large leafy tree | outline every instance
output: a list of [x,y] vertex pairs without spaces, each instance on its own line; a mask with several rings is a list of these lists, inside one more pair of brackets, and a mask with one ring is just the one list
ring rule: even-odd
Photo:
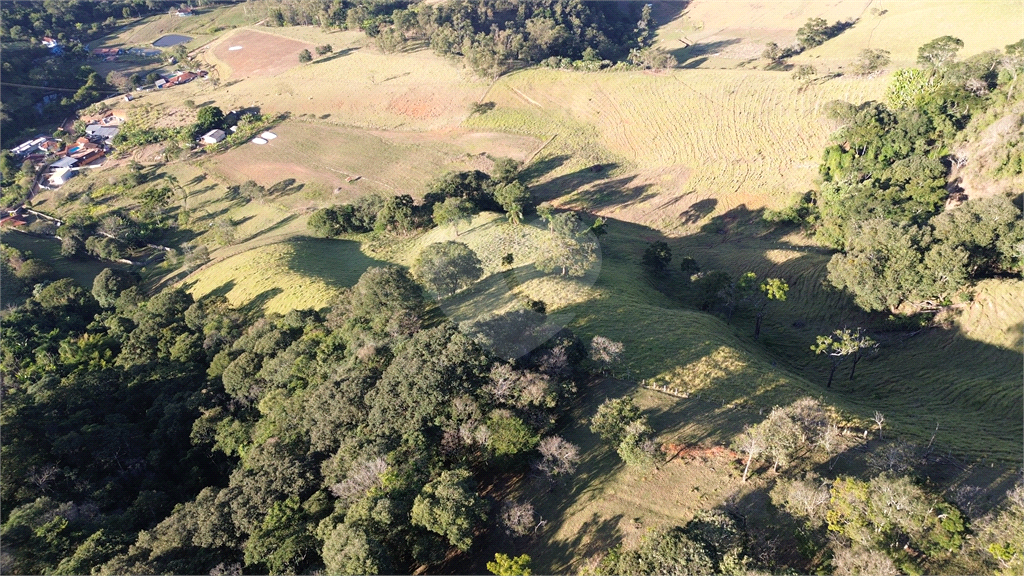
[[486,504],[476,493],[471,473],[466,469],[443,471],[437,479],[426,484],[416,497],[412,508],[411,517],[412,523],[444,536],[452,545],[464,551],[469,550],[472,544],[474,527],[486,518]]
[[479,279],[483,274],[482,264],[475,252],[464,243],[454,242],[443,242],[429,245],[421,252],[414,265],[413,270],[415,275],[441,296],[451,295]]

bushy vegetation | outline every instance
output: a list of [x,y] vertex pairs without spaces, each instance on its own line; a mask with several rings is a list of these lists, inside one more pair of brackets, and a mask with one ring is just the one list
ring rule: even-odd
[[890,104],[868,102],[858,105],[841,102],[830,103],[829,116],[843,125],[825,152],[820,169],[822,184],[811,205],[802,203],[770,218],[810,223],[819,240],[842,251],[829,264],[830,283],[851,292],[859,305],[868,310],[895,310],[905,302],[948,303],[974,279],[1020,272],[1024,234],[1020,209],[1003,196],[968,201],[961,206],[947,209],[947,178],[954,161],[949,152],[955,137],[966,128],[971,116],[1007,98],[1013,74],[1000,74],[998,69],[1020,68],[1011,45],[1006,54],[984,53],[959,63],[954,57],[962,42],[945,36],[922,46],[920,61],[927,68],[901,70],[894,75],[889,91]]
[[92,294],[66,279],[40,287],[27,302],[4,317],[2,347],[5,378],[3,473],[5,569],[17,572],[205,573],[220,565],[277,573],[320,569],[341,573],[405,572],[442,560],[449,547],[468,550],[492,513],[476,486],[499,470],[519,470],[571,400],[580,354],[565,353],[580,346],[568,332],[513,364],[497,362],[449,323],[429,321],[419,287],[399,268],[372,268],[327,311],[296,311],[285,316],[247,317],[216,296],[197,302],[178,288],[145,299],[129,276],[112,272],[98,276]]
[[563,0],[532,2],[487,0],[473,3],[454,1],[433,4],[398,2],[361,2],[338,4],[323,12],[299,2],[270,9],[270,20],[278,25],[318,23],[322,26],[364,30],[386,52],[398,51],[413,43],[427,44],[439,55],[458,57],[483,76],[497,76],[518,66],[543,62],[551,66],[598,69],[619,61],[647,67],[663,67],[674,63],[667,54],[651,47],[655,24],[651,16],[651,6],[634,5],[627,8],[602,2],[578,2]]

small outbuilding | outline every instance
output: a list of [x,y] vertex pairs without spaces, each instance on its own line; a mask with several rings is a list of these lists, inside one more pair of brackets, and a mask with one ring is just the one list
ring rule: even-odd
[[64,167],[56,169],[50,176],[48,180],[51,186],[60,186],[66,183],[71,178],[75,176],[75,171],[70,168]]
[[219,129],[215,129],[210,131],[202,136],[201,141],[204,144],[215,144],[225,139],[226,135],[224,131]]

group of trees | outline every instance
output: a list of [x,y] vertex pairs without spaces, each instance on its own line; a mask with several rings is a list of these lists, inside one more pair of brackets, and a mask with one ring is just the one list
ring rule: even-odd
[[919,48],[919,69],[900,70],[893,76],[887,103],[869,102],[857,105],[837,101],[829,104],[829,117],[843,125],[822,157],[820,188],[811,200],[771,217],[799,221],[810,227],[820,241],[839,250],[828,265],[831,284],[850,292],[858,305],[867,310],[896,310],[904,303],[949,303],[974,279],[1020,272],[1024,235],[1020,207],[1004,196],[974,199],[947,210],[947,179],[954,160],[947,152],[973,116],[998,102],[1007,102],[1013,80],[1024,66],[1013,44],[1003,53],[985,52],[961,62],[955,58],[962,42],[952,37],[940,37]]
[[609,66],[616,62],[629,62],[635,65],[659,67],[672,64],[668,55],[652,47],[655,26],[649,6],[636,5],[625,8],[600,2],[581,2],[566,0],[548,0],[537,2],[488,0],[481,2],[410,3],[401,1],[365,1],[334,3],[324,1],[294,2],[270,8],[270,22],[277,25],[298,24],[363,30],[386,52],[399,51],[412,42],[427,44],[440,55],[459,57],[482,76],[497,76],[521,64],[543,63],[553,66],[591,70]]
[[316,236],[331,238],[344,234],[374,231],[402,233],[434,224],[438,226],[453,225],[457,236],[459,225],[481,210],[504,210],[512,223],[520,223],[531,206],[531,195],[519,178],[519,163],[507,158],[500,158],[495,163],[492,176],[478,170],[448,173],[430,183],[421,203],[417,204],[409,194],[386,197],[371,195],[361,197],[353,203],[320,209],[311,215],[307,225]]
[[556,481],[573,473],[579,449],[550,433],[573,396],[585,355],[584,346],[567,331],[511,363],[494,359],[449,323],[428,317],[420,286],[402,268],[371,268],[328,309],[249,318],[215,295],[198,301],[177,288],[146,298],[131,274],[108,270],[98,276],[90,293],[67,279],[37,286],[25,304],[5,315],[0,348],[4,380],[2,472],[4,572],[202,573],[240,569],[274,573],[322,570],[332,573],[408,572],[444,559],[449,548],[468,550],[495,512],[477,492],[478,483],[498,472],[535,468]]
[[[786,68],[786,59],[818,46],[841,33],[854,25],[857,21],[836,21],[830,25],[825,19],[818,17],[811,17],[797,30],[796,35],[797,44],[785,47],[781,46],[775,42],[768,42],[760,57],[769,60],[769,69]],[[817,73],[812,65],[801,65],[793,75],[798,79],[805,79]],[[862,58],[869,56],[867,53],[872,51],[867,50],[862,53]]]

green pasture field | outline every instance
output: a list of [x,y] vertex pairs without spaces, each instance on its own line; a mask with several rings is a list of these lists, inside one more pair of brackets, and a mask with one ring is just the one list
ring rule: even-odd
[[[32,256],[45,261],[55,268],[59,276],[72,278],[75,282],[91,291],[94,278],[105,268],[126,268],[125,265],[88,258],[79,260],[68,259],[60,254],[60,243],[52,239],[37,237],[15,231],[5,231],[0,239],[0,243],[14,248],[22,252],[31,252]],[[12,303],[4,298],[4,307]]]

